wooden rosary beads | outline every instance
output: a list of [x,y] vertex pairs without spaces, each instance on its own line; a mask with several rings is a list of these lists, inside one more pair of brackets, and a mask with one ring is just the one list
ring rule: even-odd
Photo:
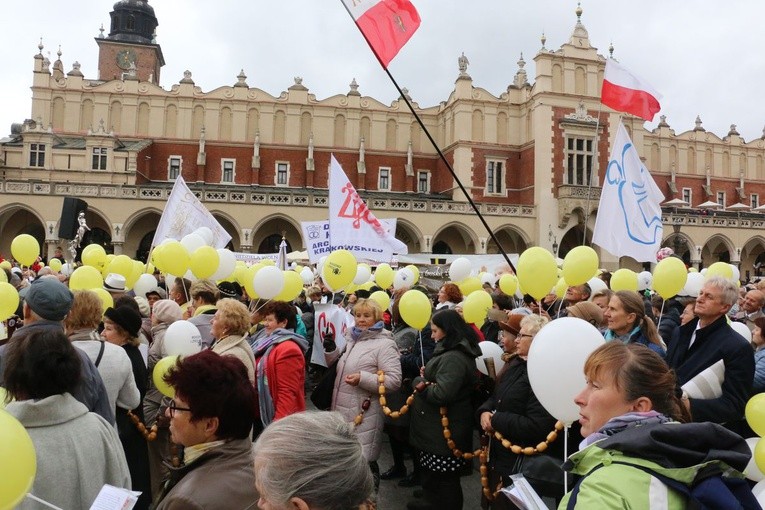
[[[399,411],[392,411],[387,405],[387,401],[385,396],[386,390],[384,384],[385,376],[383,371],[379,370],[377,373],[379,388],[378,387],[379,398],[379,402],[384,414],[393,419],[397,419],[407,413],[417,393],[423,391],[426,387],[433,383],[427,382],[422,382],[417,385],[412,393],[407,399],[405,404],[401,407]],[[365,413],[371,405],[371,400],[368,398],[362,402],[362,411],[353,419],[354,426],[359,426],[363,421],[363,417]]]
[[141,422],[140,418],[136,415],[130,410],[126,411],[128,416],[139,431],[144,437],[148,441],[152,441],[156,440],[158,428],[156,423],[149,429]]

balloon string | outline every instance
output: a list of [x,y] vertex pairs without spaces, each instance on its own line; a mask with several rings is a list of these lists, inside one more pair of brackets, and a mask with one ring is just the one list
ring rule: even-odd
[[420,347],[422,363],[422,367],[426,366],[425,365],[424,354],[424,350],[422,340],[422,330],[417,331],[419,335]]
[[[570,425],[566,425],[565,430],[564,440],[564,444],[563,461],[565,462],[567,459],[568,445],[569,433]],[[564,480],[564,494],[568,492],[568,477],[565,470],[563,474]]]
[[657,330],[660,326],[664,311],[664,307],[666,302],[666,300],[662,300],[662,304],[659,317],[657,323]]
[[556,317],[560,315],[561,308],[562,308],[565,297],[564,295],[563,299],[562,297],[558,306],[558,309],[556,313]]
[[26,497],[55,510],[64,510],[59,507],[53,505],[35,496],[30,493],[27,493]]

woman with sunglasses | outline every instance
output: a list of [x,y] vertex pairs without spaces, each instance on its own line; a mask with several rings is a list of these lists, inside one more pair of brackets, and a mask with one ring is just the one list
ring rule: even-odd
[[254,391],[244,364],[235,356],[219,355],[209,349],[194,355],[182,358],[163,378],[176,392],[166,411],[170,424],[171,441],[184,447],[183,457],[178,467],[173,467],[156,500],[155,510],[164,510],[180,508],[229,509],[233,510],[253,508],[258,496],[255,486],[250,432],[254,417]]

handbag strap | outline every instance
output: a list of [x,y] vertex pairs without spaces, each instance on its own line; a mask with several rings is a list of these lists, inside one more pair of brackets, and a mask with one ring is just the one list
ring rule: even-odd
[[98,367],[102,359],[104,353],[105,347],[105,341],[101,341],[100,344],[100,349],[97,357],[94,363],[95,366]]

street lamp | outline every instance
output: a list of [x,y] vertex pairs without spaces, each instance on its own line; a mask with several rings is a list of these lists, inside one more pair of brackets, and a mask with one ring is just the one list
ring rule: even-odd
[[552,249],[554,257],[558,258],[558,248],[559,246],[557,242],[557,236],[554,235],[550,224],[548,227],[548,239],[552,244]]

